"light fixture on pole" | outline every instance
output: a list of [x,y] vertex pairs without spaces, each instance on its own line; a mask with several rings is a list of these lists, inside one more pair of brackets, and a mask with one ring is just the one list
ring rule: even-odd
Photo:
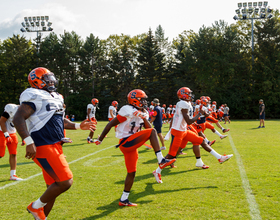
[[[49,21],[49,16],[33,16],[31,17],[24,17],[24,22],[20,23],[22,24],[21,32],[37,32],[37,46],[36,44],[37,50],[37,56],[39,53],[39,42],[38,44],[39,38],[39,33],[44,32],[48,32],[53,31],[53,28],[51,27],[52,23],[50,22]],[[38,60],[37,63],[38,65]],[[47,23],[47,27],[46,25]]]
[[[252,69],[253,71],[254,61],[254,57],[253,53],[254,49],[254,21],[255,19],[259,19],[272,18],[272,13],[271,15],[272,9],[268,6],[268,2],[266,1],[264,2],[250,2],[238,3],[238,8],[240,9],[235,10],[236,14],[233,18],[235,20],[251,20],[251,28],[252,48]],[[243,9],[242,7],[243,5]],[[248,5],[248,9],[247,7]],[[240,12],[241,10],[241,14]]]

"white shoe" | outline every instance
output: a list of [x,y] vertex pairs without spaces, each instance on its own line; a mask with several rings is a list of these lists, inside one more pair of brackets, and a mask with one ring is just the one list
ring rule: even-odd
[[163,183],[161,179],[161,174],[157,173],[156,174],[156,169],[154,172],[153,170],[153,175],[154,175],[157,182],[159,183]]
[[224,135],[220,136],[220,139],[223,139],[227,137],[227,135]]
[[10,180],[19,181],[23,180],[23,179],[18,177],[15,175],[11,176],[10,175]]
[[163,146],[162,145],[161,150],[166,150],[166,148],[167,147]]
[[232,156],[233,158],[233,154],[229,154],[231,155],[225,155],[223,156],[219,159],[218,160],[220,164],[224,163],[225,162],[231,158]]
[[70,138],[64,137],[66,138],[62,138],[61,141],[65,143],[72,143],[72,140]]

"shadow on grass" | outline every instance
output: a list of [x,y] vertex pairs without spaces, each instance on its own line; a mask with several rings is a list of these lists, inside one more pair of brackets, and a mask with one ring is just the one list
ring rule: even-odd
[[[29,162],[17,163],[17,166],[25,165],[29,164],[33,164],[35,162],[31,161]],[[0,165],[0,168],[3,168],[10,167],[10,164],[2,164],[4,165]]]
[[[194,187],[192,188],[184,188],[172,190],[162,190],[156,191],[153,189],[153,185],[159,183],[147,183],[147,185],[145,188],[145,190],[139,193],[133,194],[133,192],[131,193],[130,198],[133,202],[136,200],[137,204],[147,204],[152,202],[154,200],[149,200],[141,201],[137,202],[137,199],[142,198],[148,195],[153,194],[153,195],[166,193],[170,193],[179,191],[194,190],[202,189],[219,188],[216,186]],[[98,207],[97,210],[103,210],[105,211],[99,214],[84,218],[82,219],[85,220],[90,220],[102,218],[107,216],[111,213],[120,209],[127,208],[135,208],[133,207],[122,207],[118,206],[119,199],[117,199],[107,205]]]
[[[203,169],[196,168],[191,170],[187,170],[175,172],[172,171],[171,173],[171,169],[175,169],[173,168],[165,168],[162,172],[162,177],[164,182],[164,176],[169,175],[177,175],[183,173],[184,173],[195,171],[199,171]],[[144,175],[139,176],[138,177],[136,172],[136,174],[134,182],[141,181],[145,179],[153,178],[153,179],[155,178],[152,172]],[[115,182],[115,184],[124,184],[124,182],[126,175],[123,176],[124,180]]]
[[248,130],[253,130],[262,129],[260,128],[256,127],[255,128],[251,128]]

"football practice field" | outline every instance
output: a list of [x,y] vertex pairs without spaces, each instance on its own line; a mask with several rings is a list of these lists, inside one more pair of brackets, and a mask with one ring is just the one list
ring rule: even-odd
[[[260,121],[254,120],[233,120],[230,124],[222,125],[226,128],[230,128],[226,138],[222,140],[208,129],[205,133],[210,141],[216,138],[216,143],[212,146],[219,154],[235,154],[232,158],[223,164],[219,164],[216,158],[201,148],[202,161],[211,167],[205,170],[195,167],[196,160],[192,150],[192,145],[188,144],[184,151],[188,155],[180,155],[177,159],[176,164],[177,168],[166,167],[162,172],[162,184],[157,183],[152,173],[157,167],[157,160],[153,150],[148,150],[143,146],[139,148],[139,154],[138,167],[134,184],[129,197],[130,202],[138,203],[138,207],[119,207],[118,202],[123,191],[126,172],[123,155],[115,146],[118,142],[113,128],[108,134],[101,145],[88,144],[86,140],[89,132],[81,130],[67,130],[67,136],[72,139],[73,143],[64,144],[63,149],[67,160],[74,175],[74,183],[70,189],[58,197],[48,220],[71,219],[81,219],[85,220],[96,219],[154,219],[184,219],[201,220],[236,219],[241,220],[280,219],[280,129],[280,120],[265,120],[266,128],[257,129]],[[40,168],[31,160],[25,159],[25,147],[18,144],[18,156],[17,175],[25,180],[14,182],[9,180],[9,155],[6,148],[6,155],[0,159],[0,219],[8,220],[17,219],[34,219],[26,210],[30,202],[37,200],[42,194],[46,188]],[[101,133],[107,122],[99,121],[94,137]],[[169,125],[163,124],[163,134],[167,133]],[[168,149],[163,151],[163,155],[167,155],[170,140],[165,143]],[[215,126],[220,133],[222,131]]]

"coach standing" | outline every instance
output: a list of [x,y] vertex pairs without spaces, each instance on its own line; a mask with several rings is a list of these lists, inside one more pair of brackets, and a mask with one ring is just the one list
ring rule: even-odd
[[152,114],[151,121],[149,122],[153,123],[154,127],[157,132],[159,138],[162,145],[161,150],[165,150],[166,148],[164,144],[164,139],[162,135],[162,110],[160,106],[159,99],[155,98],[153,101],[154,111],[153,116]]
[[260,99],[259,102],[260,106],[259,104],[259,114],[260,124],[258,128],[265,128],[264,122],[265,118],[265,105],[262,99]]

